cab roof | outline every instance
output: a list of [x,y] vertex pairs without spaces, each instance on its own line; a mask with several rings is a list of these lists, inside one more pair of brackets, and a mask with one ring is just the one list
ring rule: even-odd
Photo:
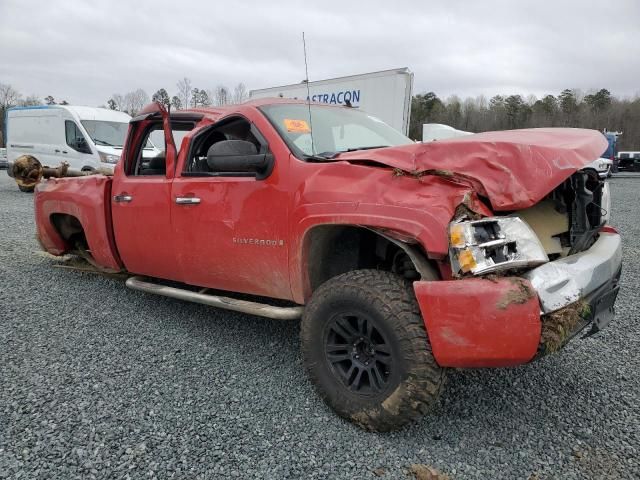
[[333,108],[348,108],[342,105],[331,105],[319,102],[308,102],[305,100],[274,97],[266,97],[262,98],[251,99],[239,104],[231,104],[222,106],[194,108],[179,110],[181,112],[190,112],[203,114],[206,116],[218,117],[222,115],[236,111],[242,108],[249,107],[258,108],[263,106],[279,104],[296,104],[307,105],[307,103],[314,105]]

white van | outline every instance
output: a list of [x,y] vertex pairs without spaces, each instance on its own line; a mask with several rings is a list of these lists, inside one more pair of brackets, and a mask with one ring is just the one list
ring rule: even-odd
[[[112,169],[120,157],[131,117],[127,113],[101,108],[74,106],[52,105],[50,106],[17,107],[8,109],[6,119],[6,134],[7,158],[9,166],[8,173],[12,175],[12,165],[16,158],[26,154],[34,156],[44,165],[55,167],[65,160],[73,170],[92,170],[99,167]],[[157,153],[155,148],[150,143],[147,147]]]

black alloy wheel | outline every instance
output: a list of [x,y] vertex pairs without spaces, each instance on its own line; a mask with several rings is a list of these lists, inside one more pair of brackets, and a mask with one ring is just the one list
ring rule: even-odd
[[395,430],[419,418],[436,402],[445,380],[445,370],[437,364],[432,354],[424,323],[410,282],[391,272],[372,270],[356,270],[333,277],[321,285],[313,294],[306,306],[301,325],[301,345],[304,365],[312,382],[323,400],[341,416],[368,430],[379,431]]
[[332,368],[342,377],[345,384],[352,392],[365,395],[376,395],[383,391],[388,384],[393,366],[393,358],[391,354],[391,348],[380,329],[375,325],[375,321],[367,315],[353,312],[347,312],[333,317],[327,327],[324,341],[325,355]]

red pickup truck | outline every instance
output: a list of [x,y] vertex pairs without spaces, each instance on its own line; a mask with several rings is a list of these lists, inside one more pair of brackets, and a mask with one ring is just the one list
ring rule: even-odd
[[[37,186],[35,197],[37,236],[45,250],[55,255],[77,252],[105,271],[130,272],[126,285],[139,290],[277,319],[301,319],[301,343],[305,368],[322,398],[339,414],[370,430],[391,430],[419,417],[433,404],[443,386],[447,367],[500,367],[524,364],[560,348],[580,332],[595,333],[612,319],[621,267],[621,239],[609,224],[609,186],[585,167],[607,147],[600,132],[574,129],[536,129],[485,133],[426,144],[413,142],[378,119],[356,109],[277,99],[263,99],[233,106],[170,112],[152,103],[131,121],[124,149],[113,176],[50,179]],[[141,151],[152,132],[161,131],[166,145],[162,155],[149,159]]]

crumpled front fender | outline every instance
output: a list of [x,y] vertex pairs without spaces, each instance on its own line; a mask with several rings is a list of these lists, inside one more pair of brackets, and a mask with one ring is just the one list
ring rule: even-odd
[[512,366],[529,362],[536,354],[540,340],[541,326],[539,299],[530,282],[518,277],[505,277],[495,279],[475,278],[447,281],[418,281],[413,284],[436,362],[442,367],[495,367]]

